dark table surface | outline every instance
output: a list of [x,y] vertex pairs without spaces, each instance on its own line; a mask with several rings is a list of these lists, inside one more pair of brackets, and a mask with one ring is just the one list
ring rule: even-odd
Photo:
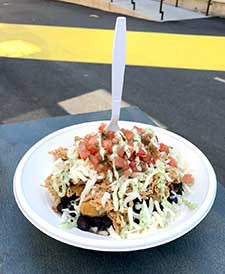
[[[0,126],[0,274],[48,274],[52,273],[67,274],[75,273],[84,274],[127,273],[132,274],[157,273],[196,274],[225,274],[225,188],[219,183],[216,200],[211,211],[203,221],[194,229],[184,236],[170,243],[154,248],[141,251],[122,253],[109,253],[85,250],[64,244],[49,237],[42,233],[26,220],[18,208],[14,199],[12,188],[13,175],[18,162],[27,149],[42,137],[60,128],[86,121],[110,119],[110,112],[105,111],[95,113],[44,119]],[[121,119],[136,121],[152,124],[151,118],[137,108],[131,107],[122,110]]]

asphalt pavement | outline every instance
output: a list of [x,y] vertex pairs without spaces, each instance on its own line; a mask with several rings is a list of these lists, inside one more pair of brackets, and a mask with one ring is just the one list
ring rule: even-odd
[[[225,184],[225,71],[218,71],[140,66],[127,66],[126,71],[123,100],[129,104],[138,106],[152,117],[164,125],[169,129],[185,137],[198,146],[207,156],[214,166],[219,180]],[[0,124],[25,120],[69,114],[66,110],[60,106],[59,102],[86,94],[99,89],[110,91],[110,78],[111,68],[109,64],[101,64],[39,60],[0,57],[0,99],[1,103],[0,116]],[[7,23],[92,28],[97,29],[114,29],[116,15],[79,6],[57,2],[52,0],[20,0],[0,0],[0,23]],[[146,32],[172,33],[217,36],[225,36],[225,20],[220,18],[210,18],[206,19],[176,22],[160,23],[149,22],[128,17],[128,29],[133,31]],[[224,51],[217,53],[224,56]]]

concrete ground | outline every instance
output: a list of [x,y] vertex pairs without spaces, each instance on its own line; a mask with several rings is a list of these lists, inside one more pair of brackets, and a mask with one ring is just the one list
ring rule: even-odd
[[87,0],[58,0],[63,2],[76,4],[80,5],[81,4],[84,6],[114,13],[120,13],[124,15],[147,20],[159,22],[167,21],[182,20],[186,20],[193,19],[202,18],[206,17],[205,13],[196,12],[186,9],[184,9],[178,6],[176,8],[175,3],[169,5],[164,2],[162,6],[162,15],[159,11],[160,7],[160,0],[141,0],[135,1],[119,0],[113,1],[103,0],[99,1]]
[[[137,105],[160,123],[188,139],[195,144],[205,153],[212,163],[216,171],[219,180],[225,183],[225,73],[223,69],[211,70],[206,61],[214,53],[224,58],[224,51],[218,51],[213,41],[210,45],[209,55],[201,59],[201,52],[192,54],[193,61],[197,59],[207,65],[201,71],[196,64],[190,69],[184,69],[185,66],[175,63],[174,67],[163,66],[137,65],[135,61],[126,67],[126,72],[123,98],[124,104]],[[103,109],[110,107],[110,65],[106,62],[95,63],[72,61],[48,60],[48,56],[42,59],[22,58],[8,58],[3,53],[0,59],[0,99],[1,103],[0,116],[0,123],[7,123],[39,118]],[[78,6],[62,3],[50,0],[0,0],[0,23],[16,23],[16,31],[20,28],[19,24],[46,25],[56,27],[62,26],[72,28],[113,29],[116,15],[111,14]],[[224,42],[225,30],[225,19],[213,18],[179,22],[155,23],[128,17],[128,30],[137,32],[154,33],[189,34],[201,40],[207,35]],[[206,50],[208,44],[204,41],[202,51]],[[53,48],[49,48],[49,54],[56,54]],[[188,58],[184,56],[183,62],[189,62]],[[151,54],[160,55],[160,50]],[[48,47],[46,40],[41,42]],[[0,40],[2,30],[0,26]],[[1,52],[1,39],[0,41],[0,54]],[[173,54],[179,49],[175,48]],[[176,35],[170,38],[176,39]]]
[[[178,7],[176,9],[175,5],[169,5],[164,3],[163,8],[164,15],[163,18],[164,21],[185,20],[201,18],[203,18],[206,16],[202,13],[194,12],[189,10]],[[156,21],[160,22],[162,19],[161,20],[161,15],[159,12],[159,1],[153,0],[139,0],[135,3],[136,5],[135,13],[136,11],[138,15],[141,15],[143,19],[144,18],[152,21]],[[130,1],[122,0],[116,0],[118,1],[114,2],[118,7],[120,7],[124,8],[128,10],[132,9],[132,5]]]

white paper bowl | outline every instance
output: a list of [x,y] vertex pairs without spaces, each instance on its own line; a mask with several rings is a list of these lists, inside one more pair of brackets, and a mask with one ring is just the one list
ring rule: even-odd
[[161,229],[147,236],[132,240],[116,240],[109,237],[96,235],[88,232],[84,232],[76,228],[65,230],[60,229],[58,225],[61,221],[60,217],[51,210],[52,201],[46,189],[40,186],[51,171],[53,160],[48,151],[55,149],[60,146],[68,147],[72,145],[74,136],[79,135],[83,136],[88,133],[96,131],[101,122],[84,123],[64,128],[53,133],[45,137],[28,150],[19,163],[14,176],[14,193],[17,204],[24,215],[29,221],[41,231],[53,238],[62,242],[75,246],[90,249],[104,251],[127,251],[144,249],[160,245],[171,241],[180,237],[195,227],[206,216],[213,204],[216,193],[216,177],[213,169],[209,161],[199,149],[187,140],[167,130],[139,123],[120,121],[120,127],[131,128],[135,125],[139,127],[151,127],[157,135],[160,141],[172,146],[179,151],[184,159],[189,165],[195,178],[195,185],[192,187],[191,200],[198,202],[198,207],[195,211],[186,210],[172,223],[165,229]]

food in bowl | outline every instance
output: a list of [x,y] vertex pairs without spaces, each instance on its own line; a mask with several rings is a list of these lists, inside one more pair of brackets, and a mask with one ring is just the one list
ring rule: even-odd
[[72,147],[66,148],[59,147],[49,153],[54,156],[54,161],[51,174],[45,179],[45,186],[53,198],[53,210],[62,216],[63,221],[59,226],[63,228],[71,228],[76,227],[82,230],[108,236],[123,238],[130,238],[165,227],[170,223],[175,220],[184,207],[195,209],[197,204],[187,199],[187,194],[191,191],[191,187],[194,183],[194,178],[181,158],[172,147],[160,142],[151,128],[140,128],[135,126],[131,129],[122,129],[117,132],[108,131],[106,124],[101,124],[97,132],[91,133],[83,137],[76,136]]

